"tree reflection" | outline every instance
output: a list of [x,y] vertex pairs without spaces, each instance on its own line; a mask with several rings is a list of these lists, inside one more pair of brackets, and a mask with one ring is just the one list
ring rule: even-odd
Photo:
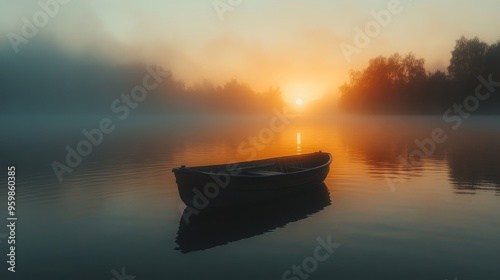
[[406,180],[423,176],[426,168],[447,168],[449,173],[450,181],[457,193],[473,193],[486,190],[494,190],[496,194],[500,195],[500,131],[496,123],[498,118],[488,117],[479,117],[470,121],[457,131],[447,130],[447,140],[441,144],[436,144],[433,153],[420,158],[411,158],[411,152],[419,149],[415,142],[430,137],[430,133],[437,127],[445,127],[445,123],[439,118],[378,117],[357,122],[345,123],[340,130],[341,138],[351,157],[364,163],[368,168],[368,174],[376,179],[383,179],[387,176],[401,180]]

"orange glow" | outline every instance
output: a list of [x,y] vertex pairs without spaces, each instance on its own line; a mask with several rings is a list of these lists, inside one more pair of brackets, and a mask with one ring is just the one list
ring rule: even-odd
[[322,83],[294,83],[290,84],[287,84],[282,87],[283,99],[288,103],[292,103],[299,106],[312,100],[320,98],[328,89],[324,87]]

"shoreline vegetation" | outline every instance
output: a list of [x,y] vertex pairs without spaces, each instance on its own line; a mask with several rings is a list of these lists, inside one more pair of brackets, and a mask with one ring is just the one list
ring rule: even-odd
[[[300,109],[301,113],[320,116],[335,115],[339,113],[366,115],[441,115],[456,104],[462,104],[467,97],[473,96],[481,80],[500,82],[500,40],[490,46],[477,38],[469,39],[462,36],[456,43],[446,72],[439,70],[432,72],[425,69],[425,60],[411,53],[404,55],[396,53],[388,57],[379,56],[370,60],[368,66],[361,70],[351,70],[349,81],[339,87],[340,97],[333,93],[325,94],[323,98],[311,102]],[[119,99],[141,84],[149,66],[139,62],[111,61],[89,54],[77,58],[66,55],[55,45],[41,38],[40,42],[33,41],[19,54],[12,54],[7,47],[0,45],[0,64],[7,67],[0,67],[2,90],[0,108],[0,115],[75,116],[86,114],[99,116],[109,114],[111,101]],[[176,77],[171,72],[162,70],[163,80],[134,111],[134,116],[169,116],[182,115],[202,117],[213,115],[267,115],[276,110],[293,112],[284,101],[279,87],[270,87],[267,91],[257,92],[249,85],[234,79],[222,85],[215,85],[208,81],[187,86],[183,80]],[[493,93],[473,112],[478,115],[500,115],[500,94]]]
[[[371,59],[368,66],[364,70],[350,72],[350,80],[339,88],[342,95],[339,101],[339,107],[342,112],[368,114],[408,114],[417,115],[442,114],[456,104],[461,104],[470,96],[477,95],[477,90],[480,84],[488,88],[484,80],[499,84],[500,80],[500,40],[490,46],[476,37],[472,39],[467,39],[462,36],[456,43],[446,72],[439,70],[432,72],[425,70],[425,59],[417,58],[411,53],[404,56],[396,53],[388,57],[381,56]],[[500,114],[500,101],[499,94],[490,94],[487,102],[483,102],[474,112],[482,115],[495,114]]]

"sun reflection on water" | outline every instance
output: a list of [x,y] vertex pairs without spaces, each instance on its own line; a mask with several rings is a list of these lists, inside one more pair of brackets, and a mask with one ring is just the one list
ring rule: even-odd
[[299,132],[297,132],[296,137],[297,141],[296,139],[297,145],[297,154],[301,154],[302,149],[301,148],[301,133]]

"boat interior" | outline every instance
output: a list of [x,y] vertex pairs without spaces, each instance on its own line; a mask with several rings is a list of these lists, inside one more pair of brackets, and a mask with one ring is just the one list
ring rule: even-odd
[[318,152],[320,153],[316,153],[294,156],[284,157],[269,159],[221,165],[206,166],[198,167],[192,167],[189,169],[210,173],[218,173],[222,172],[242,175],[265,176],[277,175],[304,171],[316,167],[328,164],[331,158],[330,154]]

